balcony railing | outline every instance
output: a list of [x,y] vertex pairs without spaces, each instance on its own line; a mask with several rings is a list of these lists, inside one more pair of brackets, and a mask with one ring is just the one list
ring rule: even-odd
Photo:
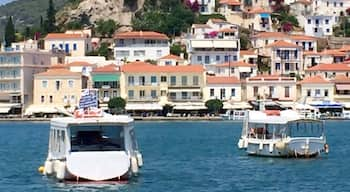
[[181,97],[177,96],[176,97],[174,96],[169,96],[168,99],[170,101],[184,101],[182,102],[189,101],[201,101],[203,98],[199,96],[191,96],[185,97],[179,96]]
[[142,101],[152,101],[154,102],[159,101],[159,97],[157,96],[154,97],[150,96],[147,96],[143,97],[136,97],[130,98],[130,97],[126,100],[131,101],[135,101],[133,102]]
[[120,43],[116,44],[116,47],[123,47],[127,48],[132,47],[167,47],[170,45],[166,44],[162,43],[163,44],[140,44],[142,43],[138,44],[131,44],[133,43],[127,44],[123,44]]

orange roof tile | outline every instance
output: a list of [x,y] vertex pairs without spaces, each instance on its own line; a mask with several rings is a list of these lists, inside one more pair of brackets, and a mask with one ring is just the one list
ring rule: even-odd
[[291,35],[281,32],[260,32],[253,36],[255,38],[276,38],[274,39],[281,38],[285,39],[300,40],[318,40],[315,37],[303,35]]
[[290,81],[291,80],[295,80],[295,78],[291,77],[284,77],[277,75],[259,75],[257,76],[248,78],[249,81],[263,81],[261,80],[270,81],[278,81],[279,79],[284,80]]
[[146,73],[155,73],[159,72],[172,73],[182,73],[187,72],[191,73],[191,72],[195,73],[199,73],[204,72],[204,67],[201,65],[194,65],[174,66],[161,66],[153,65],[149,63],[138,61],[130,63],[129,63],[122,66],[122,70],[123,72]]
[[307,5],[312,4],[312,2],[308,0],[297,0],[296,3],[299,3]]
[[256,65],[244,62],[245,61],[234,61],[230,62],[227,62],[219,64],[216,64],[217,67],[230,67],[228,66],[233,67],[255,67]]
[[168,40],[168,37],[164,34],[152,31],[133,31],[131,32],[127,32],[117,33],[115,36],[116,39],[151,39],[164,40]]
[[345,57],[346,55],[346,53],[342,52],[338,49],[327,49],[325,50],[324,50],[320,53],[323,55],[329,55],[334,56]]
[[98,72],[98,73],[101,72],[110,72],[114,73],[116,72],[120,72],[121,68],[121,67],[114,64],[111,64],[107,65],[93,69],[92,73],[93,71],[93,73]]
[[94,65],[84,61],[75,61],[73,62],[72,62],[66,65],[66,66],[70,67],[79,66],[85,67],[84,66],[86,67],[90,67],[94,66]]
[[240,50],[240,56],[247,55],[258,55],[253,51],[255,50]]
[[85,36],[80,34],[73,34],[57,33],[48,33],[46,37],[44,38],[47,39],[72,39],[81,38],[85,38]]
[[171,54],[167,55],[159,59],[164,59],[179,60],[184,60],[182,58],[176,55]]
[[317,40],[317,38],[311,36],[303,35],[290,35],[290,38],[293,40]]
[[207,76],[207,83],[210,84],[239,84],[240,82],[240,81],[237,77],[231,76],[230,77],[226,76]]
[[81,73],[76,72],[72,72],[69,70],[65,68],[51,68],[49,69],[45,72],[39,73],[34,76],[81,76]]
[[298,83],[301,84],[326,84],[331,82],[325,79],[321,76],[319,75],[315,75],[317,76],[307,77],[305,78]]
[[350,64],[337,63],[335,64],[319,64],[310,68],[306,69],[306,71],[350,71]]
[[219,4],[235,5],[240,5],[242,4],[238,1],[240,0],[220,0]]
[[221,29],[217,32],[228,33],[236,32],[236,30],[235,29],[227,28],[223,28],[225,29]]
[[350,45],[344,45],[338,50],[344,52],[349,52],[350,50]]
[[343,74],[337,74],[333,80],[333,82],[338,83],[349,83],[350,82],[350,78]]
[[323,55],[319,52],[309,51],[305,51],[304,50],[303,55],[316,55],[318,56]]
[[263,9],[264,8],[258,7],[255,7],[245,10],[246,13],[253,14],[267,13],[271,13],[271,11]]
[[296,48],[301,48],[301,46],[295,45],[297,44],[287,42],[282,40],[279,40],[266,46],[267,47],[281,47]]

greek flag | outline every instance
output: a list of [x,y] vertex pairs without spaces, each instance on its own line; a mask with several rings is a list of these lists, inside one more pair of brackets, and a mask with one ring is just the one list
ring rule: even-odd
[[82,92],[81,97],[79,103],[79,107],[80,109],[93,108],[93,107],[97,108],[98,106],[98,102],[96,93],[93,91],[91,91],[87,89]]

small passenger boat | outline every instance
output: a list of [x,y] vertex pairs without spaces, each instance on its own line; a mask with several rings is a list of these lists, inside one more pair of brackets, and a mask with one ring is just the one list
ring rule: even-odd
[[[51,118],[50,129],[50,136],[49,140],[48,155],[44,167],[42,171],[44,175],[53,176],[59,180],[90,181],[117,181],[126,180],[133,176],[138,175],[139,169],[143,164],[142,156],[137,145],[134,128],[134,120],[130,117],[126,115],[113,115],[105,113],[96,108],[97,102],[93,99],[85,97],[81,103],[82,109],[76,111],[72,117]],[[90,93],[84,94],[89,95]]]
[[326,141],[324,122],[316,119],[303,119],[296,111],[290,110],[279,111],[275,110],[265,111],[249,111],[243,123],[243,125],[241,137],[238,143],[238,147],[245,150],[250,155],[280,157],[314,157],[323,153],[328,153],[328,145]]

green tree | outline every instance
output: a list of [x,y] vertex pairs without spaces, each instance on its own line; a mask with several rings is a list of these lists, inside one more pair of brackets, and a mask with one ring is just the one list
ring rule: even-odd
[[198,15],[195,20],[195,23],[202,24],[208,23],[206,22],[210,19],[219,19],[226,20],[225,16],[224,16],[220,14],[212,14],[208,15]]
[[16,39],[15,32],[15,28],[13,23],[12,16],[11,16],[7,18],[9,19],[8,20],[5,28],[5,47],[7,47],[11,46],[11,43],[14,42],[15,42],[15,37]]
[[123,112],[125,108],[126,104],[126,103],[125,99],[124,99],[120,97],[115,97],[111,99],[110,99],[108,103],[108,107],[110,110],[112,114],[119,114]]
[[77,21],[71,21],[67,23],[65,28],[69,30],[70,29],[75,30],[84,28],[83,27],[81,23],[82,22]]
[[98,50],[98,54],[99,56],[103,56],[107,59],[109,58],[111,54],[110,53],[109,48],[109,44],[107,42],[103,42],[103,44],[102,42]]
[[108,20],[100,20],[96,22],[97,26],[96,30],[101,36],[106,37],[104,36],[112,37],[112,36],[117,28],[118,26],[118,25],[114,20],[110,19]]
[[172,113],[173,109],[173,106],[169,104],[167,104],[163,106],[163,108],[162,112],[165,117],[168,113]]
[[212,113],[216,114],[217,116],[219,113],[221,109],[222,111],[223,106],[223,102],[221,100],[217,99],[213,99],[209,100],[205,102],[205,106],[207,107],[209,112]]
[[170,49],[170,53],[174,55],[180,56],[180,55],[183,51],[181,45],[179,44],[175,44],[171,45]]
[[55,20],[56,11],[54,5],[53,0],[49,0],[49,6],[47,10],[47,19],[45,23],[45,32],[50,33],[56,31],[56,18]]

